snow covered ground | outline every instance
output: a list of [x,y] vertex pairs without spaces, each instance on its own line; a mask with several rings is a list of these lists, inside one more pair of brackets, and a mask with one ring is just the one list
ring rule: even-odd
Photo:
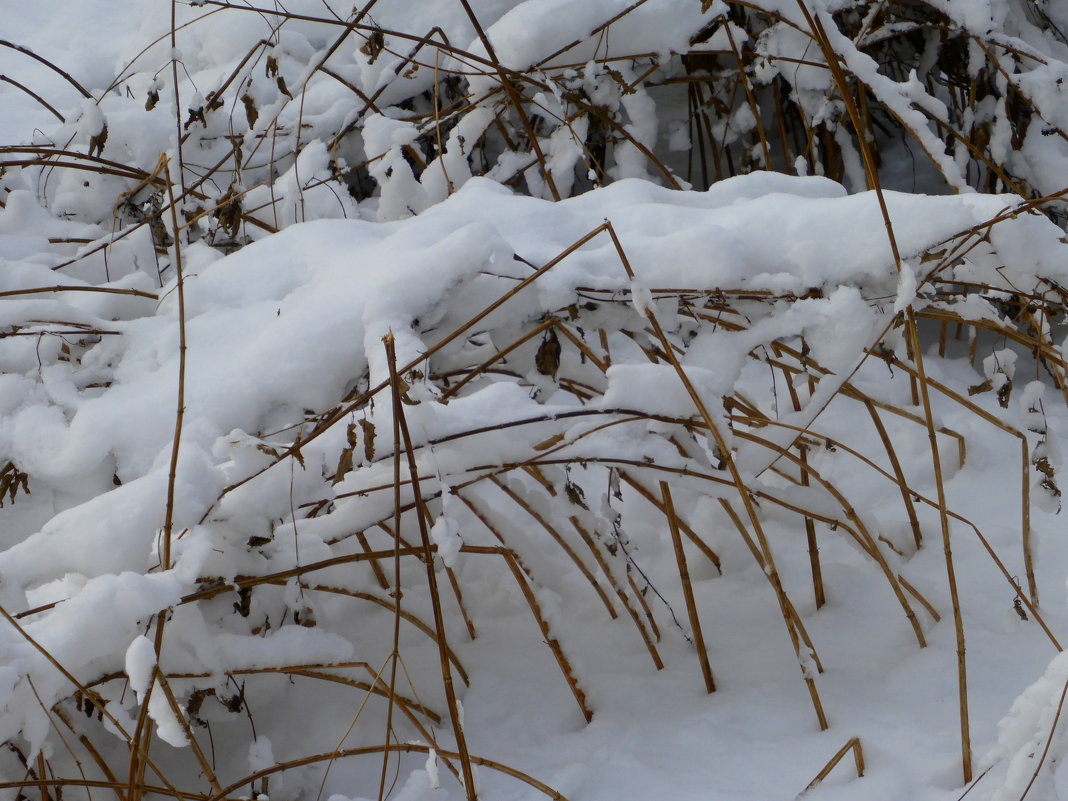
[[[1068,418],[1061,348],[1068,252],[1062,229],[1013,194],[884,194],[850,191],[830,179],[757,171],[695,191],[668,188],[638,147],[673,138],[646,92],[613,96],[630,131],[603,186],[553,203],[548,186],[585,190],[576,146],[555,132],[542,139],[551,168],[509,189],[518,159],[501,152],[485,177],[471,177],[472,145],[494,118],[477,107],[446,135],[418,177],[411,168],[418,125],[383,112],[365,119],[358,143],[329,140],[353,119],[350,86],[300,66],[323,62],[337,32],[322,23],[207,6],[177,6],[183,33],[172,52],[170,4],[53,2],[13,11],[1,35],[64,68],[92,97],[22,51],[0,47],[0,71],[42,96],[0,82],[0,307],[0,688],[0,792],[13,799],[150,794],[157,797],[437,801],[464,798],[465,750],[480,799],[743,801],[805,798],[940,801],[1068,798],[1063,707],[1068,679],[1068,556],[1057,485]],[[600,26],[629,3],[472,2],[507,68],[523,70]],[[722,7],[664,0],[577,47],[572,59],[679,51]],[[421,35],[436,24],[453,46],[489,56],[462,4],[381,2],[374,24]],[[331,68],[361,91],[402,107],[397,54],[370,39],[348,42]],[[377,189],[365,198],[334,173],[366,157]],[[407,77],[436,101],[434,71],[458,66],[441,55]],[[171,57],[180,58],[179,97],[208,118],[175,123]],[[249,102],[231,87],[228,114],[214,113],[208,91],[234,73]],[[247,150],[243,165],[198,182],[206,166]],[[961,658],[965,666],[969,768],[962,763]],[[239,221],[226,221],[227,191],[244,192]],[[306,0],[285,10],[323,16],[326,4]],[[485,74],[469,80],[471,92],[496,92]],[[67,151],[46,166],[29,147]],[[906,341],[917,318],[922,361]]]

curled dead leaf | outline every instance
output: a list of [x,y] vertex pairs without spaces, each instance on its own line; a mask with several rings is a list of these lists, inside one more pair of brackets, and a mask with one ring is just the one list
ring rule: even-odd
[[559,368],[561,353],[561,346],[555,330],[550,328],[540,345],[535,356],[535,365],[538,372],[543,375],[547,375],[555,378]]

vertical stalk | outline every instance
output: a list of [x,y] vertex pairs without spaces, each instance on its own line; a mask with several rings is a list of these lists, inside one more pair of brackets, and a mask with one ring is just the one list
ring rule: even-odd
[[[444,622],[434,563],[434,554],[426,521],[414,451],[401,400],[400,381],[396,366],[395,344],[393,335],[389,334],[384,338],[393,402],[394,428],[399,430],[403,438],[403,445],[407,458],[424,556],[424,560],[439,650],[440,666],[448,708],[460,758],[463,781],[468,801],[478,801],[472,765],[460,716],[449,659]],[[399,452],[394,458],[399,467]],[[396,589],[399,593],[399,583]]]
[[910,523],[916,548],[922,547],[922,530],[915,509],[911,493],[907,484],[904,473],[891,440],[873,402],[865,397],[862,401],[866,407],[883,444],[895,476]]
[[[818,544],[814,522],[811,517],[805,516],[805,522],[806,536],[816,609],[820,609],[826,602]],[[799,445],[801,467],[801,485],[806,487],[810,485],[810,479],[807,467],[807,446]]]
[[669,487],[666,481],[660,481],[660,487],[670,531],[689,619],[706,689],[710,695],[716,689],[694,595],[675,511]]
[[[162,170],[167,187],[174,241],[176,288],[178,302],[179,364],[175,425],[168,473],[165,518],[160,546],[160,568],[165,571],[171,569],[176,478],[185,411],[185,385],[187,344],[185,318],[184,275],[179,227],[173,181],[169,167],[169,160],[165,154],[161,154],[156,171]],[[131,745],[128,779],[128,796],[131,801],[139,801],[143,792],[144,778],[149,759],[149,753],[153,725],[148,716],[148,706],[156,681],[151,681],[141,704]],[[164,610],[156,616],[156,626],[153,645],[156,659],[156,673],[162,675],[159,664],[163,643],[163,635],[168,612]],[[175,33],[172,25],[172,40]]]
[[[808,673],[807,660],[802,654],[800,642],[796,631],[790,620],[788,605],[771,549],[757,511],[755,502],[732,455],[732,451],[719,427],[715,422],[706,405],[681,364],[672,345],[650,305],[645,307],[643,315],[650,325],[663,350],[663,355],[671,365],[710,433],[722,457],[731,480],[744,508],[765,561],[765,570],[775,591],[783,618],[811,697],[821,730],[827,729],[829,725],[813,679]],[[603,227],[611,238],[624,270],[631,281],[636,280],[636,276],[611,222],[606,222]]]
[[960,728],[963,783],[970,783],[973,775],[967,685],[967,670],[965,654],[965,638],[951,545],[950,526],[936,433],[922,353],[914,311],[910,305],[906,314],[906,326],[914,357],[932,458],[948,583],[951,599],[956,640]]
[[178,303],[179,363],[176,415],[168,477],[165,520],[164,524],[161,559],[161,569],[168,570],[171,566],[171,544],[173,533],[173,523],[176,476],[185,412],[185,383],[187,348],[184,279],[179,227],[172,180],[169,168],[169,161],[165,155],[160,155],[168,191],[170,210],[174,234],[176,289]]
[[[390,746],[393,730],[392,726],[398,665],[400,657],[399,648],[400,633],[402,586],[400,557],[402,504],[401,499],[401,469],[399,416],[396,412],[399,400],[396,383],[390,382],[393,398],[393,418],[392,422],[393,446],[393,529],[391,533],[394,545],[393,554],[394,580],[392,590],[394,602],[394,620],[392,642],[392,650],[390,656],[390,674],[386,721],[386,733],[380,777],[379,801],[384,801],[386,794],[386,781],[388,773]],[[391,364],[391,378],[394,370]],[[387,345],[387,355],[391,352]],[[388,527],[383,526],[388,532]]]

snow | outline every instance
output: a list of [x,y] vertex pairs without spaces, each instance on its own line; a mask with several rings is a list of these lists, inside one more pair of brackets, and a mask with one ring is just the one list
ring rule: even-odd
[[[1058,490],[1067,423],[1057,350],[1036,361],[1029,342],[974,332],[1031,314],[1027,336],[1063,341],[1059,289],[1068,285],[1068,244],[1060,227],[1018,195],[979,193],[941,138],[951,110],[920,71],[893,77],[834,22],[839,3],[811,3],[847,69],[910,128],[954,194],[882,193],[871,192],[847,128],[838,126],[845,186],[799,154],[792,175],[760,170],[696,190],[646,152],[689,152],[693,133],[655,83],[672,78],[691,38],[728,9],[691,0],[471,0],[502,70],[524,72],[544,173],[526,132],[512,123],[495,63],[461,3],[376,4],[368,19],[388,31],[377,45],[366,28],[331,51],[344,26],[196,3],[178,4],[178,47],[172,47],[167,4],[24,4],[3,34],[71,71],[93,97],[18,51],[0,49],[0,70],[38,88],[62,116],[0,82],[0,143],[36,142],[124,168],[114,175],[54,166],[0,173],[0,382],[0,469],[28,484],[0,484],[0,744],[0,784],[11,790],[40,755],[52,776],[105,776],[81,745],[128,772],[131,735],[142,725],[156,767],[192,796],[218,790],[189,752],[193,735],[230,797],[361,799],[377,797],[385,741],[393,800],[462,799],[451,708],[464,732],[483,799],[544,797],[498,762],[579,801],[636,798],[717,801],[793,798],[941,801],[1068,797],[1063,709],[1068,662],[1034,618],[1022,538],[1024,490],[1043,619],[1060,643],[1068,642],[1068,560]],[[1019,52],[1049,59],[1010,77],[1038,111],[1015,161],[1040,190],[1061,191],[1064,145],[1037,130],[1062,118],[1063,53],[1009,3],[933,3],[975,36],[1003,27]],[[795,3],[768,2],[778,21],[751,35],[732,22],[696,48],[710,59],[733,43],[754,48],[754,81],[777,79],[816,123],[844,113]],[[926,374],[963,397],[930,390],[967,646],[975,786],[962,784],[957,697],[957,649],[925,410],[913,402],[903,318],[920,315]],[[967,111],[991,129],[992,154],[1015,148],[1005,102]],[[807,794],[806,785],[854,737],[864,749],[865,776],[856,777],[851,754]],[[197,182],[171,224],[168,189],[152,181],[162,151],[177,190]],[[714,123],[723,137],[754,129],[753,109],[743,103]],[[595,169],[586,142],[609,119],[620,137]],[[350,3],[294,0],[291,13],[350,15]],[[809,534],[819,545],[827,603],[817,604],[809,563]],[[700,624],[718,689],[706,694],[694,642]],[[685,545],[696,614],[688,610],[671,534]],[[940,323],[973,322],[969,340],[939,342]],[[406,56],[431,29],[449,48]],[[244,216],[231,231],[217,219],[237,197]],[[818,690],[829,725],[822,731],[805,680]],[[438,596],[427,580],[423,535],[429,535]],[[441,113],[462,94],[471,104],[458,120]],[[985,286],[964,298],[945,289],[954,281]],[[208,100],[234,74],[223,109]],[[460,90],[436,74],[461,69]],[[162,230],[138,222],[162,209]],[[181,386],[181,440],[172,465]],[[233,166],[197,181],[220,158]],[[485,144],[499,130],[518,145]]]
[[131,689],[138,695],[139,701],[143,698],[153,680],[157,663],[155,649],[150,640],[142,635],[136,638],[127,649],[126,656],[125,670],[130,682]]
[[160,739],[174,748],[182,748],[189,745],[189,737],[183,724],[178,718],[171,705],[160,682],[156,681],[153,686],[153,691],[147,702],[148,715],[155,724],[156,732]]
[[[665,285],[824,295],[764,308],[745,331],[702,331],[684,362],[688,380],[713,411],[750,373],[742,354],[804,335],[813,358],[845,380],[900,307],[923,302],[910,281],[896,274],[872,194],[844,195],[823,179],[760,175],[721,183],[708,193],[673,193],[630,180],[557,204],[512,195],[476,177],[420,215],[389,224],[329,219],[296,225],[221,259],[192,246],[185,289],[187,341],[186,420],[176,493],[179,526],[207,520],[177,540],[178,569],[137,579],[169,582],[169,595],[134,599],[130,572],[152,569],[163,508],[177,366],[176,307],[172,288],[163,287],[164,302],[116,325],[125,333],[88,362],[112,375],[112,385],[83,398],[77,369],[52,374],[47,395],[27,393],[0,425],[7,452],[58,492],[70,475],[115,471],[123,486],[96,489],[0,556],[9,607],[60,600],[33,625],[37,637],[65,655],[67,668],[83,674],[118,645],[133,691],[145,694],[156,662],[151,643],[141,635],[119,646],[114,616],[93,647],[67,645],[77,609],[121,578],[125,620],[145,619],[198,587],[199,576],[268,573],[295,559],[307,564],[341,555],[328,533],[358,525],[374,508],[341,500],[330,515],[275,529],[272,542],[250,550],[245,543],[256,529],[245,508],[267,523],[317,491],[320,475],[338,462],[332,435],[303,447],[303,463],[273,466],[263,434],[300,409],[329,407],[365,369],[371,386],[387,376],[381,337],[394,333],[400,363],[418,362],[440,332],[461,323],[473,300],[503,293],[526,269],[504,255],[515,252],[538,263],[608,215],[640,280],[630,281],[606,235],[590,241],[507,307],[511,320],[534,319],[586,284],[606,287],[631,298],[631,314],[654,313],[672,331],[680,323],[651,290]],[[590,730],[536,746],[523,763],[564,779],[552,759],[573,749],[600,754],[609,736],[625,735],[601,768],[587,766],[565,782],[594,799],[653,765],[642,755],[674,705],[699,706],[731,737],[742,736],[739,716],[761,715],[753,693],[771,680],[780,704],[798,692],[788,674],[754,670],[754,655],[734,646],[710,611],[712,652],[723,700],[688,699],[686,643],[662,644],[673,655],[675,679],[626,667],[613,634],[594,637],[605,657],[581,645],[568,614],[589,615],[567,599],[575,592],[566,565],[538,530],[508,534],[541,586],[535,591],[545,616],[575,657],[599,713]],[[835,603],[810,621],[837,676],[820,677],[809,654],[801,667],[833,696],[839,736],[859,732],[871,746],[871,798],[892,797],[902,786],[885,780],[885,771],[911,758],[905,743],[887,744],[884,733],[905,724],[891,706],[881,708],[881,726],[848,713],[872,687],[921,670],[896,621],[883,651],[901,666],[877,679],[850,665],[857,652],[834,624],[857,601],[858,564],[828,564]],[[218,630],[209,617],[192,624],[177,616],[173,643],[189,643],[169,659],[188,673],[348,662],[359,653],[341,631],[285,625],[260,635]],[[546,405],[492,381],[441,407],[430,396],[406,411],[422,441],[440,439],[479,422],[490,425],[574,409],[555,394]],[[598,406],[675,417],[695,416],[694,404],[671,365],[653,363],[616,345]],[[902,253],[917,254],[997,214],[1010,200],[888,195]],[[492,665],[511,662],[485,650],[509,616],[523,613],[515,606],[465,650],[479,668],[466,703],[468,725],[480,748],[517,757],[510,723],[498,735],[488,696],[517,666],[493,678]],[[475,451],[440,445],[419,472],[444,478],[514,460],[545,435],[516,432],[505,438],[484,437]],[[640,431],[598,434],[578,420],[564,429],[567,452],[576,459],[634,453],[650,446]],[[786,723],[797,767],[782,774],[784,786],[802,787],[827,741],[799,709]],[[460,569],[459,547],[479,539],[454,501],[429,531],[445,565]],[[158,685],[148,704],[162,740],[181,747],[188,737]],[[740,578],[726,578],[743,563],[716,536],[731,569],[698,582],[705,609],[721,580],[749,598]],[[907,787],[914,793],[949,770],[951,749],[944,742]],[[810,427],[840,381],[827,378],[803,405],[796,424]],[[630,532],[633,557],[650,566],[662,550],[640,526]],[[987,378],[1011,378],[1016,352],[1003,349],[984,358]],[[1003,734],[999,747],[1012,786],[1014,749],[1040,729],[1038,722],[1019,735]],[[368,462],[334,489],[349,496],[383,475]],[[684,715],[676,748],[709,735],[707,724]],[[757,750],[745,771],[728,771],[728,782],[753,782],[766,758]],[[657,705],[611,688],[639,682],[656,689]],[[992,699],[977,733],[984,749],[998,715]],[[513,483],[522,498],[551,514],[549,497]],[[758,472],[768,466],[737,441],[738,463]],[[371,418],[378,432],[390,431],[389,405],[377,405]],[[1051,273],[1046,260],[1024,264],[1021,280]],[[541,688],[564,705],[540,726],[571,717],[557,688]],[[944,628],[926,624],[935,651],[945,654]],[[31,723],[8,704],[8,733]],[[1007,702],[1026,670],[991,697]],[[255,591],[252,614],[277,620]],[[666,450],[646,453],[665,467],[680,458]],[[407,788],[438,785],[428,768],[425,779],[408,778]],[[333,600],[314,609],[320,622],[335,615]],[[970,617],[987,637],[1003,625]],[[252,481],[216,502],[226,485],[251,477]],[[980,468],[954,494],[987,480]],[[1042,663],[1033,644],[1024,649],[1033,671]],[[1043,564],[1056,565],[1055,548],[1043,546]],[[323,571],[323,581],[345,585],[340,573]],[[652,733],[644,733],[627,719],[652,721]],[[249,758],[259,766],[262,747],[257,739]],[[961,543],[962,559],[983,561]],[[982,654],[974,662],[994,665],[994,654]],[[251,374],[249,366],[267,363],[270,371]],[[285,603],[298,612],[300,590]],[[522,699],[522,681],[507,692]]]

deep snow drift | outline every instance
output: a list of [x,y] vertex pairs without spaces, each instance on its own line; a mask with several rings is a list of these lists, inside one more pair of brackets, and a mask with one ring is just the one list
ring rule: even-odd
[[[0,791],[10,798],[129,794],[222,799],[464,799],[466,773],[484,799],[795,799],[818,777],[806,798],[954,800],[964,792],[958,636],[964,636],[973,799],[1068,797],[1062,705],[1068,680],[1068,544],[1061,535],[1059,474],[1068,415],[1062,341],[1068,249],[1062,229],[1016,194],[884,194],[852,192],[831,179],[759,171],[692,192],[658,186],[642,148],[674,136],[645,91],[624,92],[635,65],[599,63],[620,53],[676,53],[724,8],[695,2],[645,3],[609,36],[597,27],[626,6],[606,0],[581,6],[535,1],[473,3],[509,69],[526,69],[594,30],[569,58],[594,61],[534,104],[545,110],[579,86],[619,112],[627,130],[605,175],[582,176],[582,148],[559,127],[542,136],[548,170],[529,169],[529,154],[497,152],[484,177],[472,177],[473,142],[494,124],[489,104],[470,109],[415,175],[419,126],[390,112],[361,116],[358,146],[331,134],[354,122],[349,83],[392,110],[436,86],[433,69],[458,70],[455,51],[402,78],[400,55],[371,37],[340,52],[342,82],[299,66],[329,61],[321,24],[295,19],[270,34],[275,73],[259,64],[228,122],[200,95],[202,120],[175,126],[169,58],[181,56],[183,98],[224,81],[270,28],[269,9],[188,27],[185,54],[169,52],[169,7],[74,4],[45,23],[36,7],[18,13],[10,37],[58,60],[58,42],[71,40],[65,66],[102,99],[79,99],[69,81],[7,48],[0,67],[50,96],[62,121],[25,92],[0,84],[0,137],[115,161],[103,172],[13,163],[0,179],[0,531]],[[461,7],[382,3],[375,24],[424,32],[434,24],[476,58],[490,55]],[[199,168],[241,152],[232,185],[196,184]],[[367,197],[334,173],[364,156],[376,189]],[[172,219],[169,193],[181,191],[175,128],[183,128],[186,194]],[[796,89],[812,101],[831,86],[798,72]],[[494,96],[492,75],[467,75],[468,89]],[[114,34],[100,53],[85,32],[97,23]],[[239,218],[226,218],[225,191],[244,192]],[[268,159],[256,150],[273,138],[286,145]],[[180,6],[179,24],[211,12]],[[785,29],[760,45],[787,47]],[[883,88],[912,98],[909,82]],[[947,581],[947,539],[957,587]]]
[[[388,655],[390,610],[306,589],[317,586],[367,594],[376,580],[364,564],[326,567],[255,591],[246,614],[235,615],[235,593],[180,603],[205,587],[352,555],[357,530],[377,535],[371,547],[389,550],[376,523],[392,521],[392,469],[392,408],[383,395],[325,427],[308,417],[299,461],[283,456],[306,409],[319,411],[389,379],[382,337],[393,332],[400,366],[412,362],[407,415],[426,497],[475,483],[435,502],[433,540],[462,585],[479,638],[471,643],[455,607],[449,607],[449,642],[472,675],[463,703],[473,753],[524,769],[574,798],[638,797],[670,785],[674,797],[768,798],[798,793],[842,744],[857,735],[865,745],[867,798],[948,797],[958,782],[953,635],[934,511],[919,509],[927,544],[917,554],[893,484],[829,442],[844,442],[889,467],[862,405],[838,392],[846,381],[881,403],[907,407],[908,375],[866,357],[904,305],[934,308],[942,301],[924,288],[924,252],[954,248],[957,236],[1019,202],[1010,197],[887,197],[908,278],[896,276],[873,193],[849,196],[830,181],[766,174],[720,183],[707,193],[681,193],[629,181],[558,204],[514,196],[491,182],[475,181],[423,215],[393,224],[327,220],[295,226],[226,258],[196,244],[185,250],[186,410],[175,492],[173,568],[159,570],[178,371],[177,306],[173,284],[155,301],[72,292],[4,301],[9,314],[64,319],[111,331],[74,360],[59,355],[68,335],[19,345],[43,361],[6,372],[0,437],[5,455],[31,475],[31,495],[8,507],[31,535],[0,553],[4,607],[13,612],[56,604],[23,620],[27,633],[84,683],[125,670],[143,695],[156,655],[141,633],[156,612],[172,607],[163,659],[173,684],[181,700],[203,687],[226,688],[228,672],[359,661],[377,668]],[[823,662],[818,684],[831,728],[820,734],[768,584],[714,498],[738,499],[714,462],[704,435],[681,452],[668,444],[697,413],[674,368],[640,348],[642,304],[686,351],[681,366],[703,400],[722,415],[727,396],[789,400],[785,380],[745,354],[804,339],[823,374],[811,395],[801,373],[799,410],[767,408],[772,418],[829,440],[810,454],[821,475],[846,492],[888,562],[944,616],[940,624],[916,606],[928,646],[921,649],[870,554],[834,525],[819,534],[828,604],[814,611],[801,519],[767,504],[775,497],[850,526],[833,497],[774,475],[772,444],[734,438],[735,458],[760,503],[784,580]],[[1014,593],[966,525],[953,528],[967,637],[977,758],[1000,756],[987,788],[1043,737],[1063,662],[1020,701],[999,742],[994,725],[1055,652],[1038,626],[1013,612]],[[951,437],[941,441],[950,507],[973,520],[1020,578],[1019,461],[1012,437],[942,399],[937,422],[968,442],[962,469]],[[570,511],[598,536],[605,564],[645,586],[667,668],[658,676],[629,622],[608,620],[596,596],[534,517],[508,523],[521,509],[483,477],[495,475],[550,522],[561,516],[546,489],[506,467],[532,458],[551,480],[582,488]],[[671,481],[676,506],[721,560],[722,575],[705,560],[694,565],[694,583],[718,691],[704,696],[665,526],[631,490],[610,491],[612,463],[695,471]],[[334,749],[359,703],[333,701],[333,690],[246,681],[256,731],[279,761]],[[994,226],[989,240],[1014,256],[1009,269],[996,247],[977,248],[953,272],[954,279],[1033,286],[1066,280],[1060,232],[1041,217],[1026,214]],[[46,707],[72,692],[70,684],[17,630],[6,629],[3,734],[35,749],[51,737]],[[586,383],[588,399],[537,370],[533,340],[443,404],[448,372],[481,362],[549,313],[607,363],[603,371],[565,340],[558,373]],[[571,660],[595,719],[586,727],[501,559],[456,551],[462,546],[498,546],[490,531],[500,530],[531,570],[540,605]],[[1067,553],[1056,539],[1057,517],[1033,512],[1044,613],[1054,633],[1068,621],[1062,592]],[[426,362],[421,356],[607,218],[637,276],[630,282],[607,232],[600,233]],[[924,429],[910,420],[886,421],[915,488],[931,494]],[[1004,410],[985,392],[987,412],[1026,432],[1045,389],[1017,373],[1018,392]],[[422,702],[441,701],[430,648],[417,637],[403,651]],[[735,292],[748,324],[733,331],[738,309],[708,323],[681,308],[704,306],[703,290]],[[8,260],[4,290],[50,284],[56,279],[47,264]],[[248,721],[201,706],[228,761]],[[941,382],[981,384],[965,363],[934,359],[929,368]],[[12,194],[0,217],[3,231],[24,230],[32,199]],[[148,706],[162,739],[179,746],[186,738],[167,705]],[[136,696],[114,680],[101,687],[120,721],[135,712]],[[1065,416],[1058,402],[1044,403],[1050,458]],[[328,786],[342,793],[365,770],[339,761]],[[427,615],[425,590],[409,575],[412,610]],[[272,784],[275,793],[313,779],[297,771]],[[153,290],[143,273],[107,285]],[[241,761],[218,770],[223,784],[249,771]],[[487,794],[518,792],[482,771]],[[493,521],[491,530],[460,500],[466,496]],[[372,723],[345,742],[382,736]],[[766,435],[789,446],[796,428]],[[997,342],[982,348],[1012,365]],[[351,472],[334,475],[347,449]],[[411,775],[409,798],[426,774]],[[589,553],[579,561],[600,575]]]

